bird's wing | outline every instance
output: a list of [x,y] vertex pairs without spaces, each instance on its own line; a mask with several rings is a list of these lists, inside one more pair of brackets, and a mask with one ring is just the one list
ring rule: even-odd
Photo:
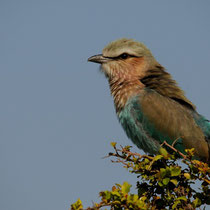
[[196,123],[201,129],[203,132],[210,147],[210,121],[205,118],[205,117],[201,115],[196,112],[195,111],[194,116],[193,114]]
[[[177,139],[182,139],[182,142],[177,142],[177,146],[174,147],[180,147],[176,149],[183,150],[186,148],[195,148],[196,155],[202,158],[209,159],[209,150],[205,135],[210,136],[210,124],[205,120],[201,118],[200,121],[196,121],[194,115],[195,111],[191,110],[180,104],[172,99],[163,96],[152,90],[145,90],[143,94],[138,98],[139,106],[144,117],[140,119],[144,125],[144,122],[148,122],[144,129],[146,129],[146,132],[161,143],[165,140],[174,142]],[[164,135],[166,139],[161,139]],[[137,109],[134,105],[134,110]],[[153,126],[156,130],[154,132]]]
[[132,141],[135,144],[141,149],[143,149],[145,153],[146,152],[151,154],[155,154],[159,152],[160,146],[158,139],[162,139],[160,138],[154,138],[155,136],[151,134],[154,134],[155,130],[154,126],[151,123],[150,125],[142,112],[141,108],[139,105],[138,97],[135,97],[133,98],[127,102],[126,106],[120,112],[118,116],[119,120],[127,135]]

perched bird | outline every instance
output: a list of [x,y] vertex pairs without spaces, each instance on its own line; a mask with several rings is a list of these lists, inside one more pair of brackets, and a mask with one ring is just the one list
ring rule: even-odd
[[92,56],[87,60],[89,61],[101,64],[101,68],[109,82],[111,93],[113,97],[117,115],[121,124],[129,138],[141,149],[150,154],[157,154],[161,146],[164,141],[171,145],[174,143],[174,147],[184,154],[186,148],[195,148],[195,155],[201,160],[209,163],[210,157],[210,122],[196,111],[194,104],[185,96],[183,91],[172,78],[170,74],[166,71],[164,67],[157,62],[148,48],[143,44],[132,39],[127,39],[123,38],[112,42],[104,48],[102,54]]

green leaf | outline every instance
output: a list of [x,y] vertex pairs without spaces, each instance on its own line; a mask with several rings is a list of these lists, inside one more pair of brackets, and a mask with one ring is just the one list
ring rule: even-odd
[[104,200],[105,198],[108,202],[111,198],[111,194],[110,191],[104,191]]
[[160,174],[161,178],[164,178],[165,177],[167,172],[166,169],[162,168],[160,168]]
[[171,167],[170,169],[171,173],[171,176],[179,176],[181,172],[181,168],[178,166],[174,166],[176,167]]
[[115,185],[119,188],[121,188],[122,185],[117,183]]
[[133,197],[133,202],[137,202],[139,199],[138,195],[134,194]]
[[176,187],[178,183],[178,181],[176,179],[171,179],[170,182],[172,182]]
[[124,182],[121,189],[123,194],[126,194],[130,192],[130,189],[132,185],[131,186],[128,182]]
[[175,201],[172,207],[172,209],[176,209],[177,205],[181,203],[180,200],[176,200],[178,201]]
[[163,185],[163,183],[159,181],[158,184],[161,188]]
[[153,160],[156,161],[164,157],[161,155],[156,155]]
[[184,175],[186,179],[190,179],[191,177],[192,176],[188,173],[184,173]]
[[191,149],[185,149],[185,151],[189,156],[193,156],[194,154],[195,149],[193,148]]
[[126,151],[130,151],[131,146],[127,145],[129,146],[125,146],[124,148]]
[[71,205],[71,209],[74,210],[78,210],[83,209],[82,200],[81,202],[80,197],[75,203]]
[[110,142],[111,146],[115,148],[117,143],[115,142],[111,142],[111,144]]
[[164,178],[162,181],[164,185],[167,185],[169,183],[170,179],[171,178]]
[[146,158],[145,157],[144,163],[147,164],[151,161],[150,160]]
[[182,200],[187,201],[187,198],[184,196],[180,196],[182,197],[178,197],[177,200]]
[[162,147],[161,147],[159,151],[161,155],[165,156],[164,157],[168,156],[168,154],[167,150]]
[[193,202],[194,207],[198,207],[202,204],[200,199],[198,198],[196,198]]
[[116,191],[112,192],[111,193],[112,196],[117,196],[114,198],[116,199],[116,197],[120,197],[121,197],[120,193]]

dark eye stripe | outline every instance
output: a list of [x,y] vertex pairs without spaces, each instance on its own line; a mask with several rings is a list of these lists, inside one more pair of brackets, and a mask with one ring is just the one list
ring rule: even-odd
[[126,59],[130,57],[138,57],[138,56],[127,54],[129,53],[123,53],[118,56],[114,57],[103,56],[106,58],[117,60],[118,59]]

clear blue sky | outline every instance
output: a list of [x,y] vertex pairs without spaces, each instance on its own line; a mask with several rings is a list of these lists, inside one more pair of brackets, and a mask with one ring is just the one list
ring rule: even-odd
[[[183,0],[171,1],[166,0],[140,1],[114,1],[108,0],[104,1],[38,0],[0,0],[0,155],[0,210],[66,210],[79,196],[86,206],[97,200],[99,190],[108,189],[117,182],[121,183],[125,181],[135,184],[136,179],[120,166],[111,163],[109,159],[100,159],[111,150],[110,142],[115,141],[123,145],[132,144],[127,138],[116,117],[107,82],[96,64],[86,62],[88,57],[101,52],[102,48],[111,41],[123,37],[133,38],[143,42],[150,48],[157,59],[173,76],[185,91],[187,96],[196,104],[199,112],[210,119],[209,79],[210,75],[210,1]],[[134,151],[140,151],[135,146]]]

